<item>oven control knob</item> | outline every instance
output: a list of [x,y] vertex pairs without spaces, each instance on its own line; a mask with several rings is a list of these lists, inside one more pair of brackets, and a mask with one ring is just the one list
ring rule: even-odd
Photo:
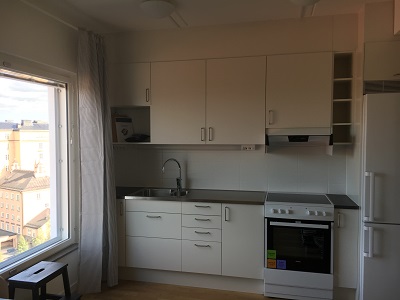
[[279,211],[279,214],[284,214],[286,212],[282,209],[277,210]]
[[288,209],[284,212],[287,214],[291,214],[291,210]]
[[325,211],[323,211],[322,214],[325,218],[327,216],[327,212]]
[[308,210],[306,212],[307,215],[312,215],[313,212]]
[[320,214],[320,212],[319,211],[315,211],[315,216],[319,216]]
[[274,214],[276,213],[276,209],[272,208],[271,207],[270,211],[273,215]]

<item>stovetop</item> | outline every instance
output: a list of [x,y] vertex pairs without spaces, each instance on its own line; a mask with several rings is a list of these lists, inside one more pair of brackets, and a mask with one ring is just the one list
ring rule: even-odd
[[266,202],[274,202],[283,203],[290,204],[288,203],[295,204],[313,204],[332,205],[332,204],[329,200],[326,195],[322,194],[313,194],[291,193],[268,193],[266,198]]

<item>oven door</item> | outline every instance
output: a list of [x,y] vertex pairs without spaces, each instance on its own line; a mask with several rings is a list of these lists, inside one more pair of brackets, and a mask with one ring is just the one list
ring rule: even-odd
[[266,268],[319,273],[331,274],[333,266],[332,262],[333,240],[333,222],[329,221],[313,221],[289,219],[266,218]]

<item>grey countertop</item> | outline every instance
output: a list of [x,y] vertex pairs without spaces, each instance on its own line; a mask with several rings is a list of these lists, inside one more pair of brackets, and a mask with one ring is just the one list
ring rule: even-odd
[[[189,193],[183,197],[173,199],[178,200],[186,202],[217,202],[221,203],[244,204],[263,205],[265,200],[266,192],[252,191],[244,191],[222,190],[195,189],[194,189],[190,189]],[[117,187],[117,198],[122,199],[126,196],[131,195],[142,188],[135,187]],[[151,200],[151,196],[145,199]],[[159,199],[153,199],[156,200],[161,200]]]
[[325,194],[334,206],[334,208],[339,209],[359,209],[359,206],[352,200],[346,195],[338,194]]

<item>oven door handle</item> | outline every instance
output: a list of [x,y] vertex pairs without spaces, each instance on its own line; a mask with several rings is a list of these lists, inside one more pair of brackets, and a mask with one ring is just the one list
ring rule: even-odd
[[270,222],[270,225],[277,226],[289,227],[306,228],[325,229],[329,229],[329,227],[328,225],[318,224],[298,223],[281,222],[277,222],[273,221],[275,222]]

